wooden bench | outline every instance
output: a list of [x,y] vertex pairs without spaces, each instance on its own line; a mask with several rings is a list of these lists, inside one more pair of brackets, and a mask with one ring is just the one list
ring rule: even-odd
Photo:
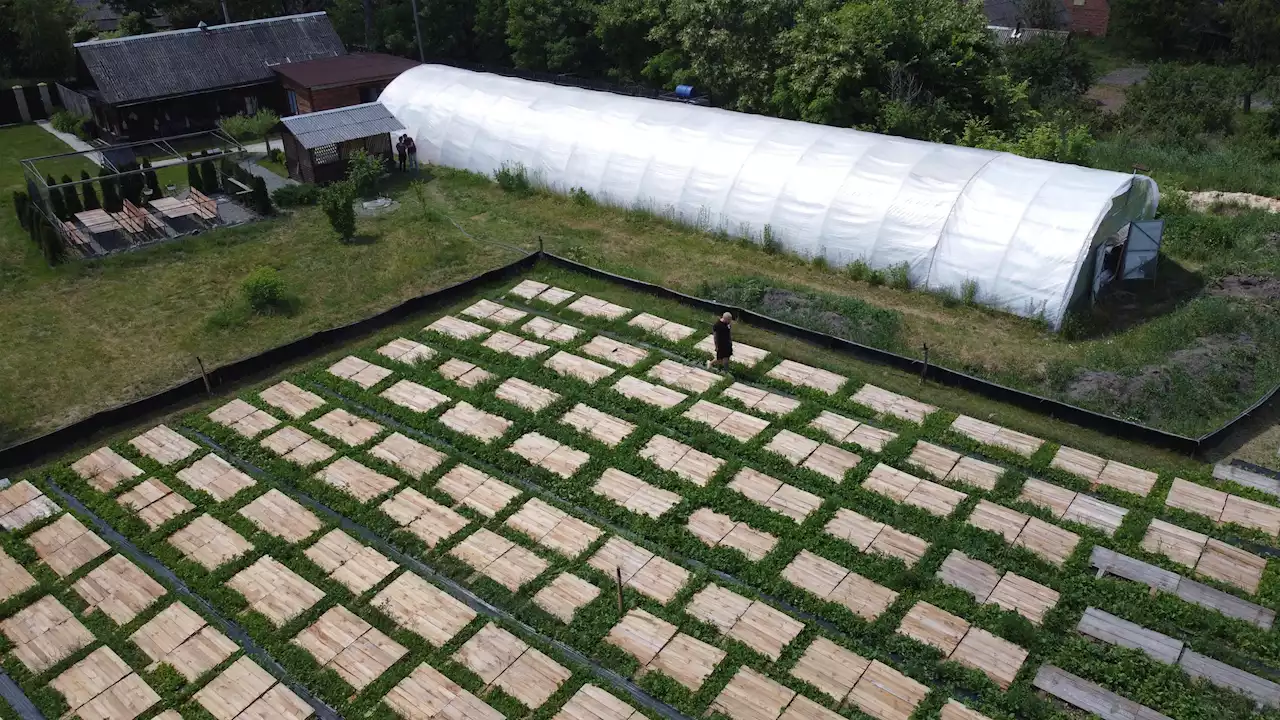
[[61,224],[63,230],[73,245],[79,248],[83,251],[87,250],[90,246],[88,239],[69,221],[62,221]]
[[198,216],[208,221],[213,221],[217,219],[218,215],[215,201],[207,196],[199,190],[191,187],[190,191],[189,202],[193,203]]
[[233,177],[228,175],[223,179],[241,189],[233,193],[237,195],[244,195],[252,192],[252,188]]
[[163,227],[161,223],[147,211],[135,205],[130,200],[124,200],[123,209],[125,215],[133,220],[137,224],[138,228],[135,232],[144,232],[149,227],[158,231],[163,231]]

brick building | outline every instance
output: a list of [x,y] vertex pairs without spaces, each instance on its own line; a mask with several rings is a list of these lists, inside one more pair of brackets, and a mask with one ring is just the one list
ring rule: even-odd
[[286,93],[289,112],[295,114],[321,111],[376,101],[383,88],[404,71],[421,63],[391,55],[357,53],[281,65],[274,68]]
[[1101,37],[1107,34],[1109,23],[1109,0],[1068,0],[1068,10],[1070,17],[1069,29],[1074,32],[1087,34]]
[[1027,9],[1036,5],[1020,0],[983,0],[984,10],[990,26],[1001,28],[1035,28],[1067,31],[1101,37],[1107,34],[1109,23],[1109,0],[1056,0],[1052,5],[1052,20],[1046,23],[1044,18],[1034,19],[1028,16]]

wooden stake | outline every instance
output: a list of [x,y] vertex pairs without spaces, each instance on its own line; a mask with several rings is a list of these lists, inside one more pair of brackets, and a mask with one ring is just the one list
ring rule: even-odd
[[616,572],[617,586],[617,600],[619,616],[622,616],[624,612],[623,589],[620,566],[615,568]]
[[926,380],[927,373],[929,365],[929,349],[927,343],[922,343],[923,353],[923,364],[920,376],[920,382],[923,384]]
[[196,359],[200,369],[206,390],[208,395],[212,395],[211,386],[206,371],[200,358],[196,355]]

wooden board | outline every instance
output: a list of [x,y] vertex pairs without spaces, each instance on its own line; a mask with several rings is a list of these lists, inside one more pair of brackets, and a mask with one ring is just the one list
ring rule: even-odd
[[624,376],[616,382],[612,387],[614,391],[625,397],[645,403],[661,409],[669,409],[683,402],[688,396],[683,393],[639,379],[633,376]]
[[1092,482],[1097,480],[1099,475],[1103,472],[1107,462],[1104,458],[1066,446],[1061,446],[1051,462],[1051,467],[1076,475]]
[[879,720],[907,720],[930,691],[927,686],[874,659],[869,665],[849,695],[847,699],[865,713]]
[[455,358],[451,358],[437,367],[436,371],[443,377],[464,388],[474,388],[490,380],[494,376],[490,372],[472,363]]
[[95,533],[89,530],[76,518],[69,514],[64,514],[55,521],[37,531],[27,538],[27,542],[35,551],[38,558],[59,577],[66,577],[87,563],[109,551],[111,547]]
[[193,699],[218,720],[231,720],[240,714],[276,683],[274,677],[246,656],[239,659],[223,671],[195,694]]
[[374,549],[365,546],[339,529],[333,529],[305,551],[306,556],[318,565],[333,579],[341,583],[356,595],[360,595],[378,584],[399,567]]
[[525,504],[519,511],[508,518],[507,525],[524,533],[545,547],[568,557],[576,557],[589,547],[603,532],[586,522],[570,516],[535,497]]
[[37,581],[28,571],[0,548],[0,602],[3,602],[37,585]]
[[819,447],[820,443],[785,429],[775,435],[765,447],[764,449],[782,456],[793,465],[798,465],[811,455]]
[[676,626],[642,609],[635,608],[630,610],[606,635],[605,641],[621,649],[634,657],[643,665],[647,665],[677,633]]
[[818,496],[790,485],[785,484],[764,474],[749,468],[742,468],[728,484],[729,489],[739,492],[754,501],[797,522],[801,522],[822,504],[822,498]]
[[1230,481],[1247,487],[1251,487],[1276,497],[1280,497],[1280,480],[1229,464],[1219,463],[1214,466],[1213,477],[1218,480]]
[[1209,538],[1195,568],[1197,572],[1210,578],[1236,586],[1252,594],[1256,594],[1267,562],[1264,558],[1232,545]]
[[875,620],[889,608],[898,598],[898,593],[882,586],[854,572],[849,572],[827,599],[841,604],[857,615],[870,622]]
[[510,420],[474,407],[466,401],[461,401],[440,416],[439,422],[452,430],[472,437],[484,443],[489,443],[503,436],[512,424]]
[[286,381],[282,381],[262,391],[258,396],[266,403],[281,410],[295,420],[300,418],[324,405],[324,400],[319,396],[309,391],[304,390]]
[[504,716],[424,662],[396,685],[382,700],[394,712],[406,720],[431,720],[438,718],[453,720],[503,720]]
[[986,603],[993,603],[1006,610],[1015,611],[1036,625],[1042,624],[1045,614],[1057,604],[1061,594],[1051,588],[1010,572],[1005,574],[987,598]]
[[61,693],[67,704],[69,712],[73,714],[78,709],[95,698],[133,671],[110,647],[103,646],[98,648],[70,667],[48,683],[49,687]]
[[613,374],[615,369],[604,364],[562,351],[558,351],[545,362],[544,366],[563,376],[572,377],[593,385],[603,379]]
[[697,332],[693,328],[647,313],[640,313],[626,323],[633,327],[637,327],[672,342],[680,342]]
[[472,322],[447,315],[439,318],[423,329],[428,332],[434,332],[449,336],[459,340],[467,340],[484,336],[490,333],[489,329]]
[[972,558],[958,550],[952,550],[939,569],[937,576],[944,584],[966,591],[979,603],[984,603],[1000,581],[1002,575],[997,569],[986,563]]
[[1035,687],[1075,707],[1098,716],[1104,720],[1168,720],[1172,719],[1107,690],[1099,685],[1085,680],[1048,664],[1040,666],[1033,683]]
[[378,508],[399,525],[407,529],[432,547],[461,530],[469,524],[468,520],[454,511],[439,504],[412,488],[405,488],[381,503]]
[[221,502],[229,499],[242,490],[255,485],[256,481],[251,477],[237,469],[225,460],[217,455],[210,453],[201,458],[191,465],[177,473],[176,477],[190,487],[207,493],[213,497],[215,501]]
[[982,672],[1003,689],[1008,689],[1028,655],[1028,651],[1014,644],[1000,638],[981,628],[972,627],[951,655],[949,659]]
[[1088,607],[1084,613],[1076,628],[1078,632],[1106,643],[1139,651],[1162,663],[1171,664],[1177,663],[1184,646],[1181,641],[1155,631],[1150,630],[1094,607]]
[[1216,685],[1245,695],[1264,705],[1271,707],[1280,707],[1280,685],[1195,652],[1187,648],[1180,658],[1179,664],[1192,678],[1202,678]]
[[322,482],[350,495],[362,503],[366,503],[395,489],[400,484],[397,480],[367,467],[349,457],[344,456],[317,472],[314,477]]
[[588,683],[583,685],[569,700],[551,720],[637,720],[644,717],[644,715],[616,697],[594,685]]
[[1195,567],[1201,556],[1208,538],[1207,536],[1158,519],[1153,519],[1149,525],[1142,543],[1142,548],[1149,552],[1163,555],[1176,562],[1188,567]]
[[1275,611],[1184,577],[1178,584],[1176,594],[1181,599],[1216,611],[1226,616],[1246,621],[1266,630],[1272,627],[1275,617]]
[[1220,519],[1221,523],[1233,523],[1258,530],[1266,534],[1274,536],[1280,535],[1280,508],[1230,494],[1227,499]]
[[991,720],[990,718],[970,708],[955,700],[948,700],[941,710],[940,720]]
[[850,543],[861,552],[866,552],[886,525],[871,519],[847,508],[837,508],[835,515],[825,526],[824,530],[827,534]]
[[260,613],[278,627],[283,625],[309,608],[324,597],[324,592],[269,555],[266,555],[228,580],[226,585],[242,594],[252,610]]
[[750,409],[767,414],[784,415],[788,414],[800,407],[800,400],[739,382],[735,382],[721,393],[723,397],[735,399]]
[[862,488],[889,498],[897,502],[903,502],[922,481],[918,478],[910,474],[884,464],[880,462],[871,472],[863,482]]
[[329,459],[336,453],[332,448],[298,429],[287,425],[278,431],[267,436],[260,442],[261,446],[270,450],[284,459],[304,467]]
[[118,625],[126,625],[167,592],[164,587],[122,555],[116,554],[75,582],[73,588],[86,604],[86,613],[99,609]]
[[838,645],[825,637],[817,636],[791,670],[793,676],[812,685],[838,703],[846,697],[856,684],[869,665],[869,660]]
[[[611,500],[625,509],[652,518],[660,517],[681,501],[681,495],[651,485],[634,476],[614,468],[607,468],[592,488],[593,492]],[[711,543],[713,547],[723,538],[722,534]],[[727,531],[732,528],[732,520]]]
[[141,453],[163,465],[168,466],[184,460],[197,451],[198,447],[195,443],[173,430],[162,424],[129,441],[131,445]]
[[402,379],[380,393],[379,396],[401,407],[417,413],[427,413],[444,404],[448,403],[451,399],[447,396],[432,389],[414,382]]
[[796,695],[795,692],[757,672],[745,666],[740,668],[712,703],[711,709],[723,713],[733,720],[776,720]]
[[183,604],[179,602],[170,605],[136,631],[130,638],[153,661],[149,669],[162,663],[170,665],[189,681],[194,680],[218,665],[238,650],[239,646],[213,627],[207,625],[203,618]]
[[870,552],[882,554],[902,560],[904,564],[910,567],[920,560],[928,551],[930,544],[923,539],[898,530],[890,526],[886,526],[877,536],[869,548]]
[[814,471],[837,483],[842,482],[846,473],[855,467],[862,460],[859,455],[823,442],[800,466]]
[[168,486],[156,479],[147,479],[137,485],[117,498],[117,502],[136,511],[139,517],[153,530],[171,519],[194,509],[194,505],[183,496],[172,492]]
[[565,308],[585,316],[602,318],[608,320],[616,320],[630,313],[631,309],[588,295],[583,295]]
[[[749,368],[753,367],[766,358],[769,354],[767,350],[734,341],[733,346],[733,353],[732,358],[733,362]],[[713,357],[715,353],[714,337],[709,334],[695,345],[694,349]]]
[[77,709],[76,715],[83,720],[132,720],[145,712],[161,700],[160,696],[137,674],[129,674]]
[[784,360],[776,366],[770,369],[766,374],[771,377],[800,386],[814,389],[829,395],[837,394],[848,378],[829,371],[788,360]]
[[550,564],[530,551],[483,527],[449,551],[449,555],[462,560],[475,569],[513,592],[534,579]]
[[994,490],[997,483],[1005,471],[1003,467],[970,457],[962,457],[943,481],[950,483],[964,483],[988,491]]
[[850,398],[855,402],[870,408],[879,413],[892,416],[911,422],[920,423],[930,414],[936,411],[937,407],[913,399],[878,387],[870,384],[865,384]]
[[495,389],[495,397],[532,412],[539,412],[557,401],[560,397],[559,393],[538,386],[518,378],[513,377],[507,379]]
[[531,319],[521,327],[522,331],[539,339],[559,343],[566,343],[574,340],[583,330],[570,324],[555,321],[539,316]]
[[208,415],[209,419],[215,422],[226,426],[246,438],[252,438],[259,434],[279,425],[280,421],[266,411],[259,409],[240,399],[236,399]]
[[926,602],[917,602],[904,617],[899,626],[897,632],[941,651],[944,657],[951,655],[970,628],[970,624],[965,620]]
[[633,432],[636,426],[632,423],[620,419],[584,404],[579,403],[561,418],[560,422],[576,429],[611,447],[615,447]]
[[847,569],[807,550],[802,550],[783,570],[780,574],[782,578],[801,588],[810,592],[822,599],[828,598],[849,573]]
[[629,368],[633,367],[646,359],[649,351],[614,339],[604,335],[596,335],[591,340],[579,347],[578,351],[590,356]]
[[940,480],[946,478],[962,456],[954,451],[922,440],[917,442],[907,460],[925,471],[931,476]]
[[1031,457],[1044,442],[1040,439],[999,426],[995,424],[961,414],[951,425],[951,430],[966,436],[980,443],[1001,447],[1026,457]]
[[903,501],[902,503],[920,508],[933,515],[946,518],[954,511],[956,507],[968,497],[966,494],[927,480],[921,480]]
[[428,361],[434,358],[437,354],[435,350],[418,342],[405,338],[399,337],[378,348],[376,352],[389,359],[410,365],[414,365]]
[[712,673],[726,654],[723,650],[683,633],[678,633],[665,645],[654,659],[647,665],[648,669],[659,671],[675,680],[689,690],[696,691]]
[[774,661],[779,660],[783,651],[805,628],[804,624],[761,601],[754,601],[725,634],[729,637],[735,639]]
[[1030,517],[1024,513],[984,500],[980,500],[968,520],[969,524],[984,530],[993,532],[1003,537],[1006,542],[1013,543],[1026,525]]
[[1091,552],[1090,561],[1091,566],[1097,568],[1101,574],[1111,574],[1132,581],[1141,583],[1161,591],[1175,593],[1182,579],[1181,575],[1113,551],[1096,544]]
[[238,511],[240,515],[248,519],[261,530],[291,543],[296,543],[309,537],[320,529],[322,524],[316,516],[295,500],[276,489],[272,488]]
[[1111,459],[1097,479],[1098,484],[1105,485],[1143,497],[1149,494],[1158,478],[1156,473],[1131,466]]
[[1034,518],[1030,518],[1027,524],[1014,543],[1017,546],[1026,548],[1051,564],[1061,567],[1072,553],[1080,540],[1079,535]]
[[392,374],[391,370],[354,356],[349,355],[329,368],[329,373],[341,379],[348,380],[367,390]]
[[6,489],[0,491],[0,528],[12,532],[20,529],[35,521],[54,515],[61,509],[28,481],[22,480]]
[[1113,536],[1120,526],[1128,510],[1082,493],[1077,493],[1061,520],[1075,522],[1100,530],[1108,536]]
[[[143,471],[130,461],[124,458],[109,447],[102,447],[73,464],[70,468],[91,486],[101,492],[109,492],[123,482],[142,475]],[[248,406],[250,412],[257,410],[251,406]],[[241,401],[237,400],[240,404],[249,405]]]
[[1204,516],[1216,521],[1220,519],[1228,497],[1227,493],[1183,480],[1179,478],[1175,478],[1165,501],[1166,505]]
[[1033,478],[1027,478],[1017,499],[1047,509],[1056,518],[1062,518],[1069,508],[1077,493],[1062,487]]
[[570,677],[571,672],[537,649],[529,648],[508,668],[494,681],[494,685],[529,708],[537,708],[545,704]]
[[809,423],[809,427],[827,435],[836,442],[842,442],[862,423],[858,421],[823,409],[818,416]]
[[82,648],[94,642],[95,637],[59,602],[52,595],[47,595],[0,622],[0,631],[15,645],[11,655],[33,673],[41,673]]
[[301,632],[292,642],[307,650],[324,667],[331,668],[358,691],[365,688],[385,672],[402,657],[407,654],[408,650],[339,604],[330,609],[312,625]]
[[571,623],[576,612],[599,596],[601,591],[597,586],[570,573],[565,572],[560,574],[533,596],[533,601],[538,607],[565,623]]
[[473,620],[476,614],[470,607],[409,571],[400,575],[370,601],[370,605],[384,612],[401,627],[418,635],[436,648],[444,645]]

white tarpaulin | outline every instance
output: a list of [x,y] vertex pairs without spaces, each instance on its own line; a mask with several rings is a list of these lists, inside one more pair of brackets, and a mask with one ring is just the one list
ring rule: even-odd
[[505,166],[523,165],[534,181],[564,194],[579,187],[601,202],[627,208],[644,208],[699,227],[760,239],[766,228],[789,250],[841,266],[859,259],[882,270],[906,262],[914,286],[959,292],[966,281],[976,283],[978,301],[1024,316],[1042,316],[1057,328],[1072,300],[1089,286],[1078,277],[1091,266],[1091,248],[1131,220],[1152,218],[1159,197],[1150,178],[1024,158],[1012,154],[939,144],[666,101],[625,96],[427,64],[405,71],[379,97],[417,142],[419,160],[490,175]]

